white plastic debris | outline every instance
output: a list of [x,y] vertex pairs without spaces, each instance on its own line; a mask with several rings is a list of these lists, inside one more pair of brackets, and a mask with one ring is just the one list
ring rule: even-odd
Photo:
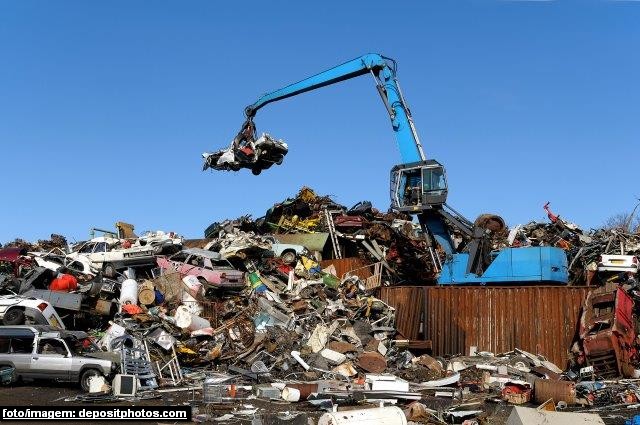
[[306,345],[310,347],[313,353],[317,353],[321,351],[326,345],[328,340],[329,332],[329,328],[322,324],[318,324],[314,329]]
[[174,316],[177,326],[181,328],[186,329],[190,331],[195,331],[211,327],[210,322],[207,320],[196,315],[192,314],[187,306],[181,305],[176,310]]
[[89,380],[89,393],[99,393],[109,391],[110,387],[106,382],[105,378],[102,376],[92,376]]
[[126,279],[121,283],[120,297],[119,299],[121,306],[128,303],[132,304],[137,305],[138,301],[138,284],[136,280],[132,279]]
[[282,391],[281,397],[285,400],[291,402],[298,402],[300,399],[300,390],[296,388],[289,387],[285,387]]
[[386,407],[362,409],[326,413],[321,416],[317,425],[345,425],[349,424],[370,425],[407,425],[407,420],[405,414],[399,407],[392,406]]
[[320,355],[324,358],[329,362],[336,365],[343,363],[347,358],[345,355],[330,349],[326,348],[320,351]]
[[291,355],[305,370],[309,370],[311,368],[310,367],[300,356],[300,352],[296,351],[292,351],[291,354]]

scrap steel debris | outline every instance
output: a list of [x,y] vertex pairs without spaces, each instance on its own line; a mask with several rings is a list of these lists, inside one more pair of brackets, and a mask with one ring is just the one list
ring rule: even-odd
[[[343,422],[346,418],[384,423],[501,423],[494,416],[506,405],[544,406],[543,410],[605,412],[614,407],[640,408],[640,364],[637,316],[640,294],[636,278],[640,236],[615,230],[583,230],[549,212],[550,223],[533,222],[492,234],[493,248],[525,246],[556,246],[567,251],[572,285],[596,286],[585,299],[570,366],[560,368],[543,357],[520,349],[497,355],[471,347],[468,356],[431,357],[423,350],[411,350],[396,331],[395,308],[378,298],[380,286],[413,283],[434,284],[437,273],[418,226],[405,214],[381,212],[365,201],[349,209],[304,187],[295,197],[276,204],[257,220],[247,216],[211,224],[205,231],[205,239],[187,240],[173,232],[156,231],[135,237],[133,226],[118,222],[118,232],[103,231],[102,235],[71,245],[60,234],[34,244],[19,240],[7,243],[0,251],[0,333],[0,345],[14,348],[0,351],[0,364],[8,365],[15,349],[44,356],[45,341],[54,353],[101,359],[101,370],[77,370],[70,380],[81,383],[84,393],[67,400],[96,402],[150,397],[165,388],[199,388],[193,416],[199,422],[267,418],[274,409],[247,405],[248,400],[286,401],[299,407],[280,407],[279,418]],[[17,364],[0,368],[0,381],[7,385],[30,372]],[[353,269],[339,273],[331,262],[343,258],[353,260]],[[521,423],[528,414],[525,408],[513,412],[507,423]],[[336,418],[335,406],[360,406]],[[50,332],[68,330],[54,338]]]

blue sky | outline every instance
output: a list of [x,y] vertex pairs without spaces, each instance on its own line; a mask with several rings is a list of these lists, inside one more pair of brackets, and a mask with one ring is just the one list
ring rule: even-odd
[[306,184],[348,206],[366,198],[382,209],[388,208],[388,171],[400,159],[387,116],[370,78],[358,78],[266,106],[256,117],[257,128],[287,141],[291,150],[283,164],[256,177],[246,170],[239,173],[201,172],[201,152],[225,147],[243,122],[243,109],[260,95],[368,52],[378,52],[398,60],[398,75],[428,156],[447,166],[450,189],[449,203],[472,219],[482,212],[500,213],[511,225],[545,217],[541,206],[548,200],[557,213],[586,227],[597,226],[614,213],[632,209],[640,193],[638,177],[640,74],[640,1],[329,1],[317,2],[111,1],[107,2],[0,0],[0,174],[3,184],[0,214],[0,243],[19,236],[31,240],[59,232],[73,239],[85,239],[91,226],[111,228],[118,219],[134,223],[137,230],[163,229],[198,238],[210,222],[250,213],[257,217],[275,202],[294,194]]

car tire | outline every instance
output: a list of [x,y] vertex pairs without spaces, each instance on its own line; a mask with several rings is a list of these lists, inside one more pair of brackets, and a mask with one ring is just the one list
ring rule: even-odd
[[281,258],[284,263],[290,265],[295,263],[297,259],[297,256],[295,251],[291,250],[286,250],[288,251],[284,251],[281,255]]
[[253,175],[260,175],[262,171],[262,168],[257,167],[253,167],[251,171]]
[[5,312],[3,319],[3,324],[8,326],[15,325],[21,325],[25,323],[25,315],[24,311],[19,308],[13,308]]
[[109,278],[113,278],[116,277],[116,271],[117,273],[115,266],[111,263],[104,263],[103,265],[102,272],[103,270],[103,275]]
[[83,371],[80,378],[80,385],[83,390],[87,392],[89,392],[90,385],[89,384],[90,378],[96,376],[104,376],[98,370],[94,369],[88,369],[84,371]]

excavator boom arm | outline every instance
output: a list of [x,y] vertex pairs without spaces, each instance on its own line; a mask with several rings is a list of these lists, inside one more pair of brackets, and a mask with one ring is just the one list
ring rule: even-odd
[[396,77],[396,66],[395,61],[377,54],[367,54],[292,84],[261,96],[257,101],[245,108],[245,114],[250,122],[258,110],[267,104],[353,78],[371,73],[375,79],[377,88],[389,114],[403,163],[425,161],[425,155],[414,126],[410,111],[405,102]]

